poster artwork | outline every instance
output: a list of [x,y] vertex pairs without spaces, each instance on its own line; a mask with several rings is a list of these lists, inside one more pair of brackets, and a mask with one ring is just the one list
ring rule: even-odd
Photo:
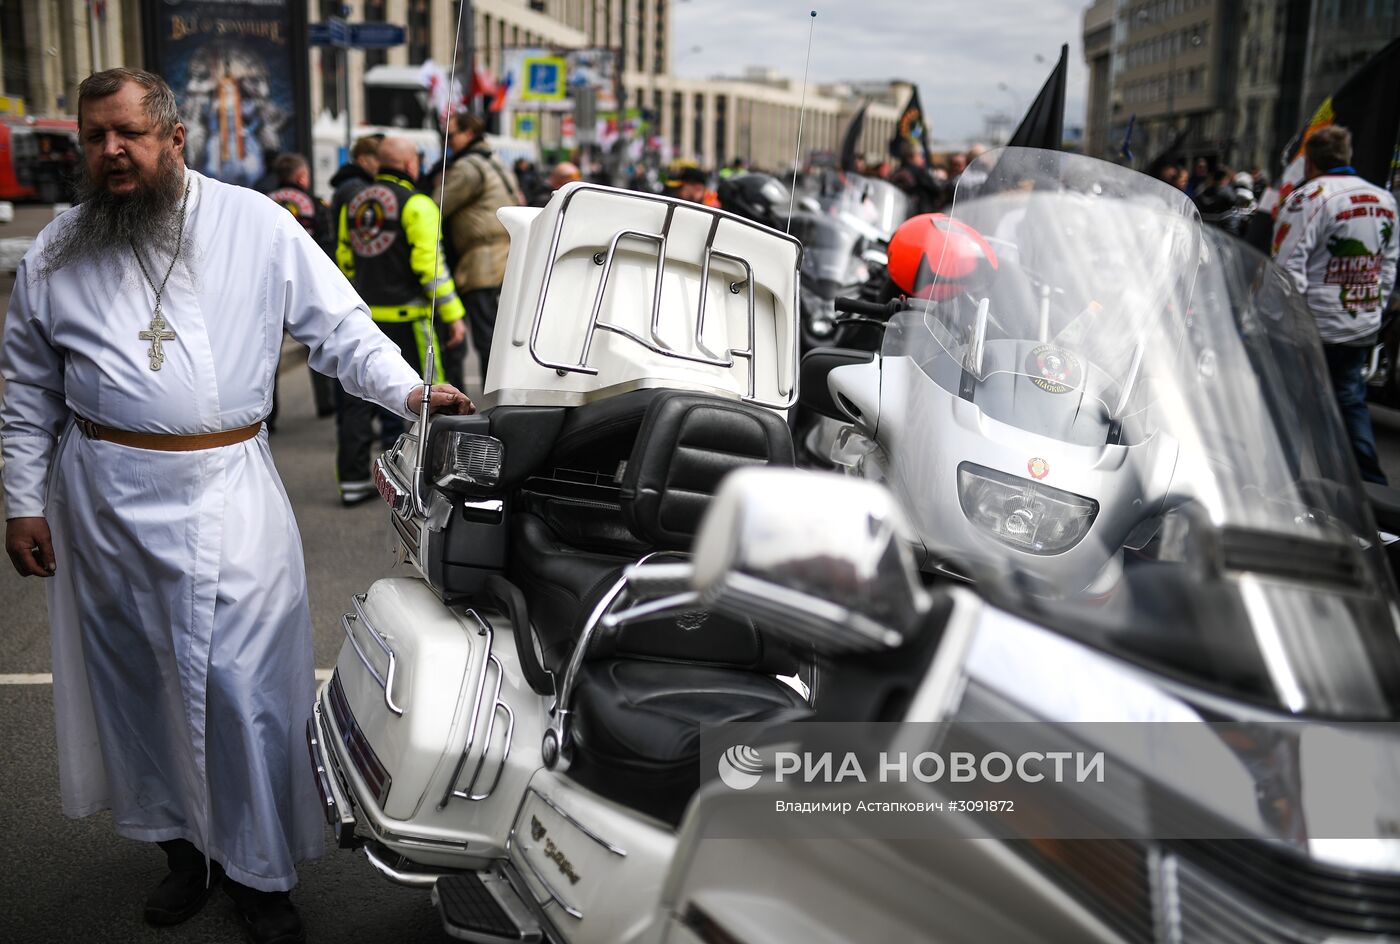
[[154,5],[156,22],[154,67],[173,86],[187,134],[186,163],[198,172],[231,183],[250,186],[262,178],[272,158],[285,151],[305,152],[298,120],[297,44],[293,42],[292,4],[286,0],[166,0]]

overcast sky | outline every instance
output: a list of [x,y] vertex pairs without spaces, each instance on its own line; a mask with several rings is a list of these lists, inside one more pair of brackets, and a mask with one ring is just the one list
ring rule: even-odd
[[846,79],[905,79],[917,84],[934,140],[956,142],[981,135],[986,111],[1011,112],[1018,121],[1045,81],[1063,43],[1069,43],[1066,126],[1083,125],[1086,74],[1081,51],[1081,18],[1089,0],[807,0],[677,0],[673,8],[673,72],[686,76],[737,75],[750,65],[766,65],[801,80],[812,8],[818,11],[812,44],[810,82]]

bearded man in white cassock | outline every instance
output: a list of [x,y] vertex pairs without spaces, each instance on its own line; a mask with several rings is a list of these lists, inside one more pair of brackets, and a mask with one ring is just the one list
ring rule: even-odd
[[[171,872],[145,903],[148,922],[171,925],[192,916],[221,879],[257,941],[301,941],[305,933],[286,892],[296,884],[296,863],[322,851],[323,820],[306,753],[305,726],[315,696],[311,636],[301,542],[260,422],[269,413],[284,329],[309,347],[311,366],[340,380],[347,391],[407,417],[416,415],[425,389],[338,269],[290,215],[259,193],[205,178],[183,166],[184,131],[170,87],[153,74],[111,69],[87,78],[79,88],[79,131],[85,156],[78,206],[46,227],[18,268],[0,358],[6,389],[1,415],[7,551],[19,573],[48,578],[63,809],[72,818],[110,808],[120,835],[163,845]],[[470,412],[471,402],[453,387],[432,387],[432,411]]]

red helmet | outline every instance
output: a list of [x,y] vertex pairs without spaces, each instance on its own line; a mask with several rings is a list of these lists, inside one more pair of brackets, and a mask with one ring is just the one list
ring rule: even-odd
[[943,301],[984,285],[997,270],[998,262],[995,252],[983,236],[970,226],[942,214],[921,214],[912,217],[899,226],[890,241],[888,252],[888,274],[907,296]]

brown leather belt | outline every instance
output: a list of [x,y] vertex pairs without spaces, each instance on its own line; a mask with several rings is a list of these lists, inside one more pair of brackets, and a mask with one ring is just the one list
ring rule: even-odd
[[104,426],[78,416],[75,421],[77,426],[88,439],[105,441],[133,448],[163,451],[197,451],[225,446],[243,442],[256,436],[262,427],[262,421],[241,428],[210,433],[187,435],[145,433],[122,430]]

